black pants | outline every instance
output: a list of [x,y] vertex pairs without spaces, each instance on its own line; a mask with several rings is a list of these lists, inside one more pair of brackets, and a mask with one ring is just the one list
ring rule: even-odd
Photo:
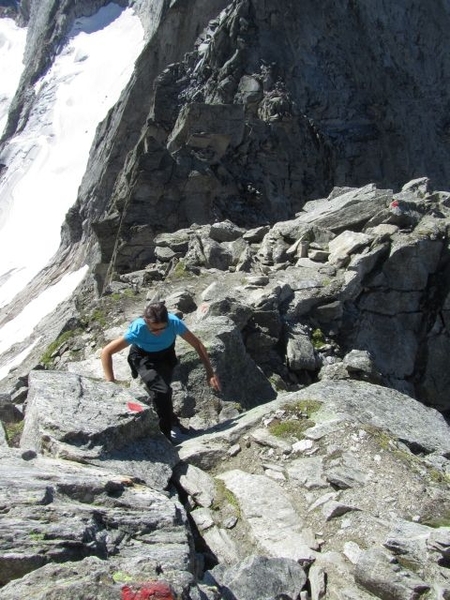
[[176,418],[173,413],[172,390],[170,385],[174,368],[177,363],[174,345],[165,350],[153,353],[149,353],[134,345],[131,346],[128,358],[128,360],[134,379],[139,375],[143,382],[148,392],[158,416],[160,429],[165,436],[171,439],[171,431],[172,423]]

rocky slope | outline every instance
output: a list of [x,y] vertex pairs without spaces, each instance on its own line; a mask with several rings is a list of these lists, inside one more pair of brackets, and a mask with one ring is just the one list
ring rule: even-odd
[[[68,270],[89,261],[92,275],[74,297],[35,329],[32,337],[10,350],[16,354],[35,341],[33,352],[3,383],[0,396],[1,450],[0,599],[28,596],[38,599],[149,598],[156,581],[166,585],[164,595],[190,600],[449,599],[450,534],[448,402],[449,216],[446,76],[449,10],[446,4],[333,2],[314,2],[230,0],[136,1],[149,39],[126,91],[99,129],[77,202],[66,217],[60,254],[2,317],[7,320],[37,292]],[[181,344],[174,388],[176,409],[191,436],[175,435],[173,446],[160,435],[141,388],[131,380],[124,354],[115,356],[119,385],[102,382],[98,353],[104,343],[121,333],[149,300],[163,298],[205,342],[223,384],[220,396],[207,389],[196,355]],[[73,19],[106,3],[31,1],[21,3],[21,18],[30,22],[27,66],[10,115],[6,138],[22,126],[32,101],[31,86],[53,55]]]
[[[185,0],[172,2],[141,0],[134,3],[146,27],[148,43],[136,64],[135,73],[120,101],[100,126],[76,205],[68,213],[61,248],[41,287],[54,280],[65,267],[83,265],[87,256],[100,291],[115,274],[142,268],[154,258],[155,234],[228,218],[245,228],[291,218],[307,200],[326,196],[334,186],[360,186],[369,182],[397,190],[407,181],[420,176],[429,176],[435,189],[448,188],[447,93],[441,82],[446,80],[448,68],[448,6],[443,0],[435,0],[427,9],[419,2],[362,4],[345,0],[323,3],[319,12],[313,1]],[[48,63],[75,16],[94,10],[104,2],[23,2],[22,15],[30,20],[27,66],[11,112],[6,138],[24,123],[32,99],[32,83]],[[23,305],[20,298],[9,310],[8,318]]]
[[[143,591],[158,581],[170,585],[174,598],[213,600],[221,598],[248,600],[343,598],[447,598],[449,593],[448,562],[449,534],[449,427],[437,412],[400,393],[370,383],[352,380],[316,383],[298,392],[279,393],[275,400],[240,413],[234,404],[222,401],[222,424],[196,431],[173,447],[155,428],[155,418],[138,391],[62,371],[36,371],[30,375],[25,425],[19,449],[3,447],[1,464],[3,518],[0,551],[0,598],[122,598],[132,589],[136,598],[146,598]],[[83,371],[87,365],[75,364],[70,369]]]
[[[446,335],[435,323],[419,344],[404,342],[417,337],[417,323],[445,318],[446,294],[436,291],[443,304],[433,314],[419,299],[427,288],[425,282],[445,266],[448,193],[429,191],[427,180],[417,180],[396,195],[371,185],[352,190],[335,190],[329,198],[307,204],[295,219],[247,231],[228,221],[162,234],[157,238],[156,261],[143,270],[118,277],[99,301],[78,298],[78,309],[60,337],[43,353],[40,367],[2,398],[1,418],[6,430],[1,466],[4,517],[0,562],[1,598],[15,598],[31,591],[35,598],[144,597],[156,580],[170,586],[172,597],[195,600],[239,599],[248,600],[343,598],[448,598],[450,591],[448,570],[449,524],[450,427],[440,413],[412,398],[414,390],[398,365],[424,357],[424,347],[445,344]],[[118,385],[102,381],[99,353],[102,343],[119,335],[149,299],[165,298],[170,310],[177,312],[206,344],[224,387],[220,396],[207,389],[203,370],[194,352],[181,343],[174,385],[174,403],[184,425],[192,429],[187,437],[175,431],[174,447],[159,433],[142,389],[130,376],[124,352],[114,358]],[[389,337],[370,335],[371,345],[347,345],[350,330],[367,340],[368,311],[385,319]],[[394,297],[402,297],[405,313],[385,309]],[[392,367],[395,344],[402,345],[402,361]],[[350,316],[363,326],[348,330]],[[407,388],[409,396],[392,388]],[[428,383],[433,390],[438,376]],[[427,387],[426,377],[417,390]]]
[[[406,184],[400,193],[376,188],[373,184],[354,189],[335,189],[328,198],[309,202],[293,219],[250,229],[239,227],[228,220],[155,236],[154,260],[143,270],[122,275],[110,284],[103,299],[92,299],[91,290],[80,294],[34,331],[36,341],[46,331],[51,343],[59,336],[65,339],[92,325],[92,314],[98,311],[98,323],[90,337],[95,346],[103,339],[100,324],[107,328],[110,320],[117,320],[116,301],[126,288],[131,297],[138,289],[140,306],[133,304],[134,314],[128,313],[130,319],[141,312],[146,300],[142,287],[150,286],[149,298],[170,298],[176,291],[175,307],[186,315],[205,302],[208,315],[227,316],[230,321],[229,336],[241,350],[243,357],[247,354],[255,361],[265,378],[272,378],[288,389],[322,379],[344,379],[353,368],[371,381],[392,387],[444,412],[449,411],[447,362],[449,340],[447,331],[449,254],[448,245],[449,193],[431,190],[428,179],[419,179]],[[8,392],[18,376],[23,376],[47,354],[41,344],[3,384],[3,389]],[[247,408],[255,403],[253,386],[247,393],[239,389],[240,383],[234,381],[230,396],[239,395]],[[81,337],[77,346],[83,356],[86,351]],[[261,379],[254,373],[248,381]],[[354,353],[356,366],[350,365]],[[20,351],[20,345],[10,351]]]

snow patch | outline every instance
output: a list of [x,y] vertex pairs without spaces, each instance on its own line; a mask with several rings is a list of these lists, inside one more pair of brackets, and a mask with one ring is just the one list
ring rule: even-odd
[[[60,229],[67,211],[75,202],[98,124],[104,120],[132,76],[135,61],[141,52],[145,42],[142,24],[133,10],[110,3],[91,17],[77,19],[65,43],[49,71],[35,85],[35,99],[25,128],[10,139],[3,149],[0,161],[5,166],[0,173],[0,308],[5,307],[49,262],[57,251],[60,243]],[[38,323],[72,293],[87,273],[88,266],[66,275],[58,283],[44,291],[17,316],[0,328],[0,353],[4,353],[14,345],[27,339]],[[22,73],[26,31],[17,27],[11,19],[0,19],[0,124],[5,124],[9,107]],[[33,350],[33,344],[3,365],[0,359],[0,380]]]
[[18,316],[10,321],[0,328],[0,354],[4,353],[15,343],[21,342],[31,335],[34,329],[39,322],[56,308],[60,303],[71,295],[84,278],[88,270],[88,266],[86,265],[77,271],[67,274],[57,283],[49,287],[36,298],[32,300]]

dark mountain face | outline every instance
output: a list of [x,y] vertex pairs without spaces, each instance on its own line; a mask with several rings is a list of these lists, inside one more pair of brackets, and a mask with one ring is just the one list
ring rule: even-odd
[[[314,1],[253,2],[245,0],[205,6],[204,2],[175,3],[161,15],[159,25],[136,65],[135,76],[121,102],[98,134],[78,201],[79,220],[93,227],[100,252],[100,281],[108,269],[122,272],[142,267],[152,256],[152,239],[160,230],[175,230],[195,222],[203,223],[228,218],[245,227],[285,219],[299,210],[306,200],[326,195],[334,186],[359,186],[369,181],[398,190],[409,179],[425,175],[439,188],[447,189],[449,148],[446,133],[448,95],[441,83],[449,69],[446,31],[450,17],[444,2],[435,1],[431,13],[419,3],[373,4],[365,6],[345,1],[323,3],[319,11]],[[74,230],[65,235],[74,241]]]
[[16,18],[18,10],[18,3],[14,0],[0,0],[0,18]]
[[[435,188],[447,189],[449,180],[448,93],[442,82],[448,80],[450,65],[448,46],[449,11],[446,2],[435,0],[426,8],[419,2],[361,4],[346,0],[324,2],[283,0],[258,2],[247,0],[188,0],[172,2],[142,0],[134,5],[146,26],[148,43],[136,64],[135,75],[107,121],[100,126],[76,206],[69,214],[64,233],[64,246],[83,240],[98,268],[100,285],[109,270],[121,272],[142,267],[152,256],[155,233],[227,218],[245,227],[291,218],[307,200],[326,195],[335,186],[359,186],[369,182],[398,190],[407,180],[427,175]],[[106,1],[87,2],[24,2],[32,17],[25,75],[11,111],[6,137],[26,121],[33,81],[47,67],[74,18],[98,10]]]

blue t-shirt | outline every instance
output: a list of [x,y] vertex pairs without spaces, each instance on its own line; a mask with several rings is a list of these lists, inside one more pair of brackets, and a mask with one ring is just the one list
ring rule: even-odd
[[130,344],[134,344],[147,352],[157,352],[169,348],[175,341],[177,335],[182,335],[188,330],[183,321],[174,315],[169,313],[167,327],[161,333],[153,334],[149,329],[146,323],[142,317],[135,319],[130,325],[124,336],[125,340]]

